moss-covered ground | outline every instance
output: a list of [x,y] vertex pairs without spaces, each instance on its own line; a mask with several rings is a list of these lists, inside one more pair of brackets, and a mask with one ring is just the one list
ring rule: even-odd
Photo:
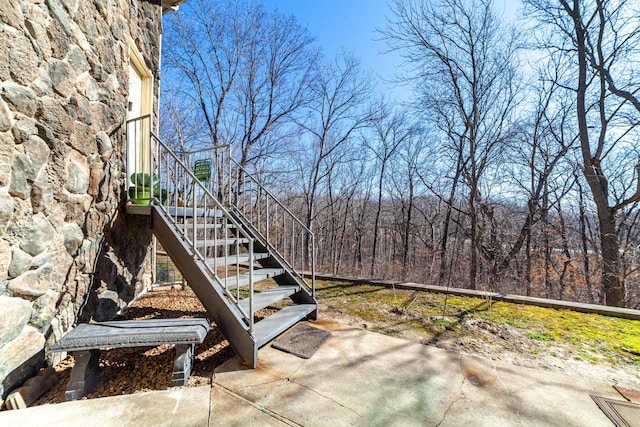
[[318,300],[330,310],[359,318],[371,323],[370,328],[382,333],[401,337],[408,330],[426,337],[421,341],[428,342],[444,335],[459,337],[467,335],[486,340],[486,336],[468,325],[482,325],[483,330],[495,331],[502,339],[501,346],[507,349],[514,345],[505,335],[505,330],[522,332],[519,336],[531,353],[557,356],[558,348],[562,348],[566,356],[595,363],[602,362],[620,363],[640,365],[640,321],[631,320],[513,303],[419,291],[394,289],[382,286],[341,281],[318,280],[316,284]]

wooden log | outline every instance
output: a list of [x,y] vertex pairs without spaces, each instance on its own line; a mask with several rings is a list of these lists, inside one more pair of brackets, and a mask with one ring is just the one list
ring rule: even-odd
[[23,409],[29,406],[39,398],[46,391],[54,384],[58,381],[58,376],[54,368],[49,367],[39,371],[37,375],[27,380],[24,385],[9,394],[5,402],[8,409]]

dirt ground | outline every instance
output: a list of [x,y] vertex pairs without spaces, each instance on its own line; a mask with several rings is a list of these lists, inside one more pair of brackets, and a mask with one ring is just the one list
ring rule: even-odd
[[[320,310],[321,318],[382,333],[393,327],[393,334],[412,341],[469,354],[476,354],[494,360],[500,360],[519,366],[559,371],[571,376],[585,377],[640,391],[640,369],[637,365],[597,363],[573,358],[565,347],[551,343],[538,343],[527,338],[523,330],[504,324],[498,324],[481,319],[465,318],[460,328],[452,329],[444,328],[437,334],[417,331],[413,328],[401,328],[406,313],[392,312],[381,321],[365,320],[357,316],[344,313],[339,308],[326,306],[321,300]],[[155,390],[162,390],[170,387],[174,351],[171,345],[150,348],[145,347],[113,349],[101,351],[100,372],[95,391],[84,398],[87,399]],[[141,297],[121,316],[122,320],[188,317],[209,317],[193,292],[171,288],[154,290]],[[196,347],[196,363],[186,386],[210,384],[215,368],[233,356],[234,352],[213,322],[210,331],[203,343]],[[73,363],[73,357],[69,356],[56,367],[60,380],[33,405],[63,402],[65,390]],[[544,352],[537,352],[538,345],[544,345]],[[258,317],[265,315],[268,310],[257,313]]]

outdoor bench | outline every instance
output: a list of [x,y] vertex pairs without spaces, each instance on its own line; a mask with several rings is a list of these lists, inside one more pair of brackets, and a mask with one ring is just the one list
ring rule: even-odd
[[193,367],[195,344],[202,343],[209,329],[209,320],[201,318],[192,318],[188,319],[160,319],[125,321],[116,321],[79,324],[58,341],[50,348],[50,352],[72,352],[75,359],[75,364],[71,371],[70,380],[65,393],[65,401],[79,399],[90,391],[95,381],[98,369],[99,355],[99,349],[126,347],[155,346],[166,344],[175,344],[176,354],[174,364],[171,386],[181,386],[185,385]]

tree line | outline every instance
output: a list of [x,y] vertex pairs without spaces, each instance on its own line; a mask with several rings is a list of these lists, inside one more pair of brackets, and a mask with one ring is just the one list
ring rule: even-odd
[[640,6],[630,0],[525,0],[521,18],[515,23],[501,17],[490,0],[392,0],[385,27],[378,29],[382,44],[402,55],[397,82],[411,86],[412,99],[403,103],[378,93],[373,73],[363,70],[357,57],[348,51],[326,58],[309,31],[292,17],[249,0],[191,1],[168,19],[164,34],[161,136],[179,150],[229,146],[234,158],[268,185],[316,234],[318,270],[337,274],[366,276],[640,308],[638,204],[640,200],[640,75]]

